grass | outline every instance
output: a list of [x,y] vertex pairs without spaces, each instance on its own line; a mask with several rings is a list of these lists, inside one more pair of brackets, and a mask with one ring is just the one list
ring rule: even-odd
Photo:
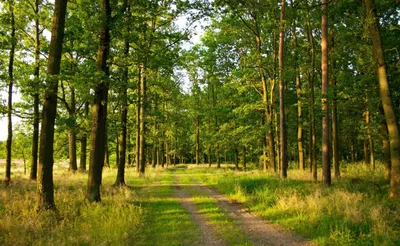
[[291,230],[310,239],[314,242],[321,245],[400,245],[400,202],[388,198],[388,181],[383,179],[383,171],[380,165],[373,173],[363,164],[344,166],[342,170],[342,179],[334,181],[331,187],[326,187],[321,184],[310,181],[310,173],[291,169],[287,180],[281,181],[277,175],[269,173],[253,172],[241,173],[228,171],[221,175],[203,175],[199,174],[197,178],[203,182],[214,186],[222,192],[229,195],[233,199],[243,203],[252,211],[275,223],[280,224],[288,230]]
[[[233,199],[244,204],[249,210],[262,216],[321,245],[400,245],[400,201],[388,199],[388,181],[383,179],[383,168],[378,164],[376,171],[372,172],[362,163],[355,165],[342,165],[342,178],[334,181],[331,187],[310,181],[310,173],[290,169],[287,180],[281,181],[276,174],[257,171],[238,172],[226,166],[220,169],[213,167],[189,165],[163,170],[149,168],[145,178],[139,178],[133,168],[127,168],[126,173],[127,187],[118,188],[112,186],[117,170],[105,168],[103,176],[102,203],[98,204],[87,203],[84,199],[84,193],[86,189],[87,174],[70,174],[63,165],[55,168],[55,196],[58,212],[35,213],[36,191],[36,184],[28,179],[21,168],[13,168],[12,185],[7,188],[0,186],[0,245],[178,245],[190,245],[199,241],[198,229],[178,199],[172,186],[175,176],[180,176],[181,184],[188,184],[184,188],[191,195],[198,210],[216,229],[217,235],[222,238],[230,245],[249,245],[248,241],[235,222],[219,208],[216,200],[207,196],[197,187],[192,186],[194,180],[213,186]],[[4,168],[0,166],[0,175],[4,177]]]
[[222,238],[227,245],[253,245],[248,239],[241,231],[238,224],[234,220],[227,216],[223,210],[219,206],[217,200],[208,196],[197,186],[192,186],[193,182],[191,176],[184,175],[181,179],[181,183],[189,185],[185,188],[190,197],[193,197],[193,201],[197,208],[199,213],[203,215],[207,220],[214,228],[216,233],[219,238]]

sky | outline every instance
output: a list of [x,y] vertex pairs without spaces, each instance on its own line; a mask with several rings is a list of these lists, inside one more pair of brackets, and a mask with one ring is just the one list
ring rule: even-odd
[[[196,22],[195,35],[192,35],[190,42],[183,44],[183,49],[189,49],[192,45],[200,42],[200,38],[204,32],[203,26],[207,23],[203,22],[205,21],[201,21],[197,23]],[[4,116],[0,115],[0,141],[5,141],[8,135],[7,128],[8,120],[7,122],[7,117],[5,114]],[[5,105],[7,103],[8,93],[8,87],[0,91],[0,99],[4,101]],[[186,25],[185,16],[180,17],[176,23],[179,28],[185,28]],[[13,95],[13,103],[19,101],[22,97],[14,86]],[[12,119],[13,125],[13,130],[17,126],[21,119],[13,115]],[[188,78],[184,78],[184,87],[188,87],[189,83]],[[47,31],[45,35],[48,40],[50,40],[51,33]]]

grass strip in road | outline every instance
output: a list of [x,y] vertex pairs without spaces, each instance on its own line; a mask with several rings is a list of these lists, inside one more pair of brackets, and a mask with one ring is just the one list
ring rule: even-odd
[[190,176],[181,176],[181,183],[186,191],[191,197],[198,210],[198,212],[204,216],[210,224],[212,224],[215,229],[215,233],[225,241],[229,245],[253,245],[242,232],[239,225],[235,221],[225,214],[225,212],[220,208],[216,199],[208,197],[198,186],[193,184]]
[[172,186],[173,180],[171,176],[162,176],[159,182],[137,188],[134,188],[139,197],[135,204],[143,209],[143,219],[141,227],[139,227],[135,234],[136,238],[134,245],[190,245],[197,241],[198,229],[190,217],[188,213],[183,207],[178,198],[177,198]]

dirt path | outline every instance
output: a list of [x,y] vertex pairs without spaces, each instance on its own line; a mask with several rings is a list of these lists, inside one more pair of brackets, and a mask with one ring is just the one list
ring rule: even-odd
[[[227,197],[212,189],[211,189],[205,185],[199,183],[195,180],[192,180],[206,195],[217,200],[222,210],[231,218],[238,222],[242,231],[254,245],[302,245],[313,245],[309,241],[301,237],[285,231],[253,214],[246,212],[240,204],[232,204]],[[206,242],[202,245],[208,245]]]
[[198,226],[200,235],[199,236],[199,242],[193,245],[199,245],[222,246],[227,244],[224,241],[216,236],[215,229],[211,224],[207,222],[206,218],[199,213],[189,194],[182,185],[179,184],[179,177],[175,175],[175,182],[174,187],[176,191],[177,196],[182,204],[185,210],[189,211],[189,215],[194,223]]

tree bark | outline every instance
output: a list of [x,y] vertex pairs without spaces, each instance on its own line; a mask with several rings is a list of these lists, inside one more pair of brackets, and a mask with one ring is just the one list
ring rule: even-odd
[[368,18],[370,32],[373,45],[373,52],[376,63],[377,74],[379,81],[379,87],[380,97],[382,104],[387,124],[390,143],[391,167],[390,192],[390,197],[395,198],[400,198],[400,138],[397,118],[394,110],[393,103],[387,78],[386,65],[384,57],[384,52],[381,37],[379,23],[375,6],[374,0],[364,0],[365,5]]
[[[123,85],[122,93],[121,118],[120,137],[119,156],[117,176],[116,178],[115,185],[125,185],[125,171],[126,159],[127,137],[127,126],[128,104],[127,95],[128,81],[128,69],[127,66],[124,70]],[[129,42],[125,40],[125,54],[126,58],[129,54]]]
[[309,153],[308,160],[310,172],[312,173],[312,177],[314,181],[317,181],[317,174],[316,151],[316,147],[315,124],[315,109],[314,105],[315,101],[314,96],[315,60],[315,51],[314,36],[313,38],[309,14],[309,9],[308,6],[306,10],[307,28],[307,38],[310,43],[310,52],[311,56],[310,58],[311,66],[311,70],[308,74],[308,80],[309,102],[309,123],[310,121],[309,128]]
[[234,150],[235,160],[235,169],[238,170],[239,168],[239,151],[237,147],[236,146]]
[[[31,165],[30,180],[37,180],[38,151],[39,147],[39,124],[40,120],[39,105],[39,93],[35,92],[33,95],[34,100],[34,104],[33,106],[34,110],[33,115],[33,129],[32,144]],[[40,36],[39,11],[39,7],[40,1],[36,0],[35,3],[35,61],[34,80],[35,78],[34,85],[38,90],[39,83],[40,65]]]
[[[332,159],[334,171],[334,175],[335,179],[341,178],[340,177],[340,170],[339,149],[339,138],[337,110],[337,91],[336,70],[336,60],[333,60],[332,69],[333,79],[332,77],[333,97],[334,97],[332,101],[332,124],[331,122],[332,128]],[[331,50],[333,54],[335,52],[334,45],[334,34],[332,34],[331,41]]]
[[139,74],[137,82],[137,94],[136,113],[136,149],[135,147],[136,156],[135,160],[136,162],[136,171],[139,172],[139,168],[140,164],[139,162],[140,156],[140,126],[141,118],[140,120],[141,101],[141,97],[140,93],[141,89],[141,69],[139,69]]
[[247,170],[247,166],[246,153],[246,146],[243,146],[243,154],[242,152],[243,156],[242,155],[243,162],[243,166],[245,172]]
[[286,1],[282,0],[281,5],[280,27],[279,44],[279,79],[280,111],[280,144],[281,142],[280,151],[281,171],[280,175],[281,179],[285,179],[287,176],[288,161],[287,152],[287,133],[286,124],[285,101],[285,84],[283,80],[284,66],[284,54],[283,56],[284,48],[284,37],[285,33],[284,29],[285,13],[285,5]]
[[382,139],[382,163],[383,161],[385,171],[384,172],[384,176],[386,180],[390,180],[391,165],[390,150],[390,145],[388,137],[388,132],[386,120],[384,116],[383,108],[381,104],[379,107],[380,113],[382,116],[382,118],[380,122],[379,129],[380,135]]
[[11,180],[11,163],[12,141],[13,136],[12,133],[12,97],[14,81],[14,59],[16,42],[15,33],[16,30],[14,14],[14,8],[13,3],[10,3],[9,9],[10,13],[11,21],[11,46],[9,58],[8,71],[9,78],[8,85],[8,105],[7,109],[8,129],[8,133],[6,147],[6,170],[5,185],[8,186]]
[[146,158],[146,152],[145,154],[146,146],[146,142],[145,138],[146,128],[145,120],[146,108],[146,81],[145,66],[144,64],[140,67],[141,71],[141,86],[140,95],[141,99],[140,116],[140,138],[139,159],[139,172],[141,176],[144,176],[145,172]]
[[301,86],[300,71],[298,63],[297,39],[296,28],[296,23],[294,23],[293,28],[293,43],[295,55],[295,63],[294,61],[295,71],[296,75],[295,76],[296,87],[297,103],[297,112],[298,110],[297,119],[297,138],[298,160],[298,165],[299,169],[304,171],[305,169],[304,157],[303,136],[303,116],[302,107],[301,96],[302,98]]
[[329,84],[328,75],[328,24],[327,7],[328,3],[327,0],[322,0],[322,37],[321,45],[322,53],[322,60],[321,64],[322,76],[322,122],[322,154],[323,176],[323,180],[324,184],[329,185],[331,184],[330,155],[329,130],[329,105],[327,96],[328,90],[328,82]]
[[[74,126],[70,126],[69,133],[69,170],[73,172],[76,172],[78,168],[77,169],[77,164],[76,145],[76,141],[75,124]],[[71,89],[71,96],[70,94],[71,100],[69,116],[69,117],[73,119],[75,118],[76,105],[75,94],[75,90],[72,86]]]
[[53,160],[54,129],[56,114],[58,82],[58,77],[60,70],[62,47],[64,35],[65,16],[66,14],[67,0],[56,0],[54,6],[54,13],[52,23],[52,35],[49,50],[46,85],[48,89],[45,94],[42,112],[42,119],[40,139],[37,191],[38,195],[37,206],[37,210],[51,209],[55,209],[53,181]]
[[108,94],[108,87],[109,67],[107,63],[110,47],[110,29],[111,9],[109,0],[100,0],[100,6],[104,19],[100,28],[100,35],[99,46],[97,54],[97,71],[100,72],[102,77],[99,83],[95,89],[94,102],[92,108],[92,123],[91,144],[89,169],[88,186],[86,194],[86,198],[91,202],[101,202],[100,190],[102,179],[102,170],[104,165],[106,137],[106,124],[107,116]]
[[[79,168],[81,172],[85,172],[86,170],[87,149],[87,135],[86,130],[83,130],[83,134],[81,138],[81,148],[80,163]],[[85,102],[85,107],[84,111],[85,117],[87,117],[89,113],[89,102]]]

